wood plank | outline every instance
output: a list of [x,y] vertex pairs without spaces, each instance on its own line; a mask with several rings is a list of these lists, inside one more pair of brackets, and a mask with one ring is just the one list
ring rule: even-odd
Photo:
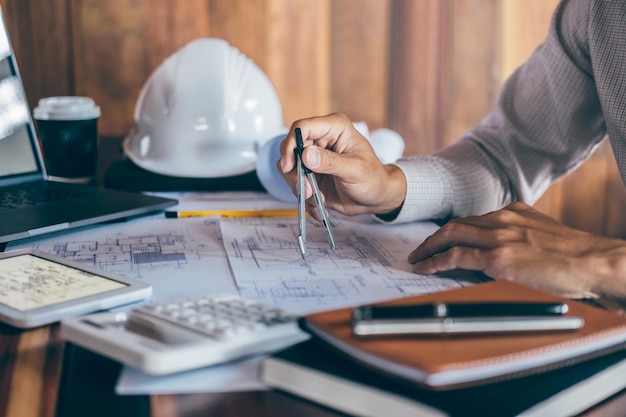
[[[602,156],[606,162],[607,173],[604,188],[605,192],[602,201],[604,205],[604,211],[595,211],[596,215],[600,217],[603,221],[603,225],[601,231],[604,235],[623,239],[626,238],[626,216],[623,215],[626,211],[626,194],[623,181],[618,169],[614,156],[612,154]],[[595,204],[586,209],[594,210]]]
[[562,204],[560,208],[561,221],[569,226],[594,233],[599,234],[604,232],[605,214],[607,209],[606,204],[609,199],[607,192],[607,180],[610,170],[608,165],[612,157],[609,142],[605,141],[592,157],[562,181],[562,186],[559,190],[562,194]]
[[267,36],[265,44],[267,64],[265,69],[276,89],[282,104],[286,127],[298,119],[331,112],[330,99],[330,21],[330,0],[268,0],[266,14]]
[[152,395],[150,398],[151,417],[177,417],[182,414],[178,412],[176,404],[176,397],[172,395]]
[[56,406],[60,384],[62,369],[62,360],[65,346],[65,342],[60,336],[60,324],[49,325],[49,338],[45,350],[44,381],[41,394],[43,403],[40,416],[45,417],[56,417]]
[[365,121],[371,130],[387,126],[387,98],[389,94],[388,84],[389,84],[388,66],[391,2],[387,0],[344,0],[332,2],[331,59],[332,64],[329,69],[331,73],[332,110],[344,113],[353,121]]
[[502,63],[500,75],[502,81],[512,73],[544,40],[547,34],[551,17],[559,0],[499,0],[502,11],[501,25],[502,49]]
[[15,360],[17,353],[19,341],[20,331],[17,329],[4,324],[0,322],[0,416],[10,416],[8,413],[8,406],[12,395],[11,391],[13,374],[15,370]]
[[43,2],[35,0],[0,0],[7,26],[17,58],[18,66],[23,79],[26,93],[30,105],[33,109],[39,99],[47,96],[66,95],[74,94],[74,79],[73,75],[71,43],[72,33],[69,12],[69,0],[57,0],[50,2]]
[[[132,125],[132,116],[136,99],[143,84],[152,70],[155,59],[146,55],[145,40],[142,31],[145,19],[159,14],[154,10],[146,16],[144,12],[144,2],[134,2],[130,0],[114,0],[103,2],[96,0],[75,0],[72,15],[75,27],[73,48],[75,53],[76,94],[92,97],[101,108],[102,115],[99,121],[99,130],[101,135],[125,135]],[[155,26],[160,26],[160,22],[154,21]]]
[[443,44],[447,3],[442,1],[425,1],[397,0],[393,5],[391,26],[394,30],[391,36],[392,48],[390,52],[390,80],[389,127],[399,133],[406,140],[405,154],[428,153],[440,147],[442,104],[441,98],[443,57],[444,51]]
[[208,10],[210,20],[210,36],[227,40],[230,44],[238,49],[263,69],[267,62],[265,39],[268,28],[265,16],[267,5],[267,0],[252,1],[246,0],[210,0]]
[[44,327],[23,332],[20,336],[15,362],[10,395],[7,406],[6,416],[42,416],[42,410],[47,408],[43,401],[42,395],[45,379],[46,348],[49,340],[50,327]]
[[454,142],[466,131],[480,122],[492,108],[496,101],[500,88],[501,46],[500,33],[500,2],[496,0],[449,0],[444,25],[444,41],[442,45],[444,55],[441,71],[443,78],[441,93],[441,102],[442,108],[439,123],[443,126],[436,144],[440,147],[448,145]]

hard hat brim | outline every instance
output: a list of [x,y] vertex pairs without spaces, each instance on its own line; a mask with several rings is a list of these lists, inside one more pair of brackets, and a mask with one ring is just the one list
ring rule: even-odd
[[[158,174],[176,177],[193,178],[218,178],[236,176],[254,171],[256,167],[256,157],[252,157],[247,161],[239,155],[232,155],[231,157],[219,158],[204,158],[200,155],[193,155],[196,157],[183,159],[174,157],[164,158],[151,158],[146,156],[142,156],[136,153],[137,147],[132,142],[138,139],[130,133],[123,142],[123,151],[132,162],[141,168]],[[219,161],[219,165],[216,165],[216,161]]]

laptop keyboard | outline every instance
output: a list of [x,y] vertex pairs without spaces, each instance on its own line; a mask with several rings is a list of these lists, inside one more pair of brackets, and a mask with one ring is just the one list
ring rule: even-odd
[[88,193],[85,189],[72,190],[62,187],[57,187],[51,184],[43,184],[41,183],[33,186],[4,190],[0,191],[0,210],[5,210],[31,207],[39,205],[46,204],[56,201],[65,200],[82,196]]

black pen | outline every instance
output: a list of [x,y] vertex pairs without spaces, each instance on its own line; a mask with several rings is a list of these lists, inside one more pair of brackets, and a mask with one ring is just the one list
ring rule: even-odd
[[353,309],[353,318],[357,320],[388,320],[421,318],[490,317],[533,316],[552,316],[565,314],[568,310],[568,304],[560,302],[466,302],[458,303],[452,302],[450,303],[435,303],[404,305],[376,305],[360,306]]

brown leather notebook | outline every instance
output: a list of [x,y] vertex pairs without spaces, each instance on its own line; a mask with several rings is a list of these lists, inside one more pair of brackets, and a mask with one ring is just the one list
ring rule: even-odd
[[566,315],[577,316],[584,318],[584,326],[577,330],[533,333],[480,334],[460,336],[391,336],[363,337],[352,335],[351,308],[335,310],[309,315],[302,320],[302,326],[316,337],[344,354],[349,358],[380,371],[432,389],[446,389],[477,385],[565,366],[626,347],[626,317],[583,303],[569,300],[506,280],[499,280],[457,289],[406,298],[383,303],[396,305],[433,302],[522,301],[562,301],[568,303],[569,309]]

